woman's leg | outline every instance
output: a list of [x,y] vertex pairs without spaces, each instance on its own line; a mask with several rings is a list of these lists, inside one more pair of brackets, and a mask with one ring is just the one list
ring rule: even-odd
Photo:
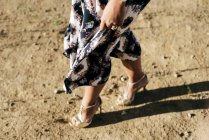
[[[101,84],[97,86],[86,86],[85,89],[84,95],[82,101],[82,106],[86,107],[94,105],[98,99],[99,95],[100,94],[102,90],[105,85],[106,84]],[[88,109],[83,111],[82,116],[83,119],[87,122],[89,122],[92,118],[94,114],[95,108],[90,108]]]
[[[129,83],[134,83],[136,82],[144,76],[144,74],[142,70],[141,61],[141,57],[138,58],[138,59],[134,61],[126,60],[121,60],[123,65],[124,65],[126,73],[129,79]],[[133,91],[135,87],[135,86],[139,86],[137,85],[133,85],[135,84],[128,86],[127,93],[128,91],[128,98],[130,99],[132,98],[134,93]]]

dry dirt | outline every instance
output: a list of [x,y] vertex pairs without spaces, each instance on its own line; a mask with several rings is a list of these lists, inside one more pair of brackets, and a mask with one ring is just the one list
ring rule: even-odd
[[68,70],[68,63],[66,58],[62,55],[63,49],[63,31],[67,25],[70,9],[70,0],[0,0],[0,109],[0,139],[5,140],[20,139],[31,140],[35,139],[48,140],[88,140],[107,140],[111,139],[118,140],[209,140],[209,7],[209,0],[152,0],[146,8],[132,25],[132,28],[139,39],[142,47],[142,62],[144,71],[148,74],[150,82],[147,88],[148,91],[137,93],[136,100],[131,107],[116,107],[115,101],[126,81],[124,81],[125,73],[121,71],[122,67],[120,60],[113,59],[113,65],[110,78],[105,88],[102,93],[103,107],[103,114],[99,115],[95,115],[92,125],[85,129],[81,129],[73,128],[66,123],[66,119],[75,114],[79,109],[80,100],[82,96],[83,88],[76,89],[72,95],[67,95],[63,93],[57,94],[54,92],[62,87],[64,77]]

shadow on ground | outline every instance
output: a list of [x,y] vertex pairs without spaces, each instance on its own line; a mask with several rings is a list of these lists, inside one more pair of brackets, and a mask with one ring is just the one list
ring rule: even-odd
[[[161,101],[164,99],[171,97],[179,96],[184,95],[195,96],[193,97],[198,96],[196,93],[207,91],[209,91],[209,81],[205,81],[203,82],[195,83],[187,85],[183,85],[171,87],[162,88],[141,92],[143,93],[136,94],[136,99],[134,103],[132,104],[133,108],[131,108],[123,110],[111,112],[106,112],[100,115],[96,115],[94,119],[94,121],[90,127],[95,127],[102,126],[119,123],[123,121],[124,121],[141,117],[143,117],[162,114],[167,113],[175,112],[179,112],[191,110],[204,109],[208,109],[209,107],[209,99],[189,99],[175,100],[171,100]],[[133,107],[140,104],[145,104],[145,105],[138,107]],[[122,111],[125,111],[126,113],[125,115],[121,115]]]

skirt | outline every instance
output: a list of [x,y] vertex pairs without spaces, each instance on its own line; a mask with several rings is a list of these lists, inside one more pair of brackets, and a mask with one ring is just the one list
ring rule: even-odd
[[68,59],[70,64],[70,69],[64,80],[64,89],[67,93],[71,93],[73,89],[74,89],[80,86],[96,86],[99,84],[104,84],[108,80],[111,69],[111,61],[110,57],[114,57],[118,58],[122,60],[136,61],[141,54],[141,50],[140,45],[130,28],[130,25],[137,16],[149,2],[149,0],[127,0],[125,5],[126,9],[126,12],[123,24],[115,30],[107,29],[101,31],[99,27],[101,20],[100,20],[104,9],[109,0],[72,0],[72,4],[70,17],[69,24],[65,33],[64,42],[64,54]]

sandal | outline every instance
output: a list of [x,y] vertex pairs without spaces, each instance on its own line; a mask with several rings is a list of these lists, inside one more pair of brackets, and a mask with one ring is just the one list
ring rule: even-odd
[[[98,109],[99,107],[100,113],[101,115],[101,107],[102,101],[100,97],[96,100],[96,101],[94,105],[89,106],[85,107],[82,105],[81,105],[79,113],[73,117],[72,118],[70,122],[69,122],[71,126],[80,127],[78,128],[83,128],[89,126],[91,123],[94,115]],[[92,112],[91,116],[90,114],[91,117],[90,118],[92,119],[88,120],[84,119],[82,116],[83,111],[86,111],[90,109],[93,109]]]
[[[133,83],[130,83],[130,81],[127,85],[127,89],[126,92],[122,95],[118,97],[116,104],[120,106],[126,106],[130,105],[133,101],[135,97],[135,95],[138,91],[139,90],[142,88],[144,88],[145,91],[146,89],[146,87],[148,83],[148,79],[146,74],[144,74],[141,79],[140,79],[137,81]],[[131,85],[132,86],[134,87],[133,92],[134,93],[132,97],[130,98],[128,98],[128,89]]]

